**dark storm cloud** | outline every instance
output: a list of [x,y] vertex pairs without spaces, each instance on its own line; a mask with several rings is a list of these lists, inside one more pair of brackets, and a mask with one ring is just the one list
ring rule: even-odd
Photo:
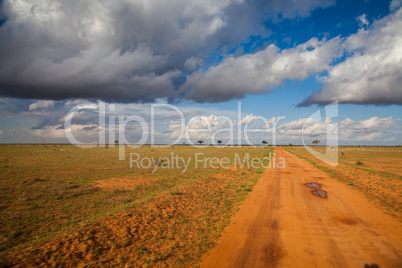
[[72,98],[90,98],[126,102],[151,102],[158,98],[174,99],[185,94],[177,88],[183,83],[183,72],[194,71],[201,68],[210,53],[216,51],[224,53],[240,42],[245,42],[252,35],[268,36],[271,32],[262,25],[265,19],[292,18],[298,16],[308,16],[313,9],[320,7],[327,7],[335,2],[331,0],[325,1],[312,0],[296,1],[229,1],[224,0],[196,1],[183,0],[169,1],[30,1],[19,1],[5,1],[1,7],[1,15],[6,21],[0,28],[0,95],[9,97],[57,100]]

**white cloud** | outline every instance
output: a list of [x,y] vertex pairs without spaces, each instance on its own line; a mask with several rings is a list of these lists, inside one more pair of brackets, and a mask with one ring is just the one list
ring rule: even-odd
[[359,136],[355,138],[350,139],[350,140],[359,141],[374,141],[378,140],[384,135],[381,133],[371,133],[369,134],[364,135],[360,136]]
[[329,69],[329,64],[337,55],[338,47],[341,40],[337,38],[327,41],[314,38],[305,43],[293,48],[280,51],[280,49],[274,45],[270,45],[265,49],[254,54],[247,54],[236,58],[234,57],[225,58],[220,65],[211,67],[206,71],[197,71],[187,77],[187,82],[180,88],[187,93],[186,98],[200,102],[211,102],[224,101],[234,98],[242,98],[246,94],[253,94],[265,92],[270,92],[274,87],[279,85],[288,79],[302,80],[315,73],[319,73]]
[[400,9],[393,14],[373,23],[369,29],[360,29],[359,32],[349,37],[344,41],[343,46],[346,51],[353,54],[342,62],[331,68],[323,86],[320,91],[314,91],[312,95],[299,105],[304,106],[315,104],[325,105],[337,101],[341,103],[386,105],[393,104],[402,104],[402,92],[401,88],[402,82],[402,9]]
[[350,140],[361,141],[365,140],[367,141],[371,141],[375,140],[382,141],[379,137],[383,136],[387,131],[396,127],[395,120],[391,117],[385,118],[373,117],[368,119],[359,121],[354,121],[348,118],[340,122],[339,127],[339,131],[340,139],[345,140]]
[[291,140],[301,140],[302,134],[305,140],[316,139],[327,140],[328,127],[337,123],[338,127],[338,139],[341,141],[376,141],[382,144],[383,142],[392,141],[392,140],[382,138],[390,133],[389,132],[396,128],[396,120],[391,117],[386,118],[373,117],[365,120],[357,121],[347,118],[345,120],[337,122],[328,118],[324,121],[317,120],[312,118],[301,119],[280,125],[278,129],[278,133],[282,140],[290,139]]
[[[270,127],[249,127],[247,133],[248,139],[257,144],[263,139],[268,139],[272,138],[273,130],[272,125],[273,121],[278,122],[276,130],[276,136],[279,143],[295,142],[302,145],[302,137],[308,143],[318,138],[324,144],[338,140],[342,143],[349,142],[374,142],[382,144],[396,140],[392,137],[396,132],[396,119],[391,117],[385,118],[374,117],[359,121],[355,121],[351,119],[347,118],[341,121],[335,121],[327,118],[323,121],[309,117],[296,120],[286,123],[280,124],[280,117],[274,117],[267,121]],[[186,130],[193,143],[196,143],[200,138],[206,143],[212,143],[211,138],[214,132],[225,129],[225,131],[221,131],[216,139],[223,139],[225,143],[230,137],[229,128],[233,131],[233,141],[238,139],[237,135],[239,130],[242,136],[241,138],[245,143],[245,132],[244,125],[257,121],[261,117],[252,114],[246,115],[240,120],[241,124],[237,124],[233,123],[233,128],[228,127],[231,125],[226,120],[212,114],[210,115],[191,118],[187,125]],[[180,122],[176,121],[171,121],[166,134],[170,139],[176,139],[180,134]],[[191,132],[190,129],[195,129],[208,130],[204,132]],[[253,131],[254,128],[258,128],[257,132]]]
[[293,121],[288,123],[282,124],[278,127],[278,132],[279,136],[282,136],[282,139],[288,138],[292,139],[297,138],[301,138],[303,134],[305,138],[314,137],[320,136],[325,137],[327,133],[327,125],[334,123],[329,118],[324,122],[311,118],[307,118],[305,119],[301,119]]
[[360,27],[368,26],[369,24],[369,20],[368,22],[367,15],[365,14],[360,15],[362,16],[357,17],[357,19],[359,22]]
[[390,142],[395,140],[395,137],[391,137],[387,139],[384,139],[384,142]]
[[[83,125],[75,124],[71,126],[71,130],[76,139],[82,142],[94,142],[98,140],[98,126],[93,124]],[[40,129],[29,130],[29,134],[39,137],[42,137],[46,139],[50,138],[51,139],[57,139],[62,140],[66,139],[65,129],[58,126],[46,126]]]
[[240,125],[249,124],[258,119],[258,116],[251,114],[244,116],[238,124],[240,127]]
[[[226,143],[231,140],[235,144],[240,140],[244,145],[245,126],[248,126],[248,138],[255,144],[260,144],[263,139],[273,144],[273,122],[278,123],[276,137],[279,144],[301,144],[301,134],[305,134],[305,139],[308,143],[316,139],[320,140],[321,144],[325,144],[327,135],[327,127],[338,123],[340,144],[400,144],[401,140],[400,125],[401,120],[390,117],[381,118],[376,116],[359,121],[348,118],[338,122],[327,118],[325,122],[311,118],[304,118],[285,123],[278,117],[267,117],[266,120],[261,120],[261,116],[254,114],[245,114],[237,119],[238,113],[234,110],[221,110],[217,108],[188,106],[184,105],[179,107],[185,119],[186,128],[193,143],[201,139],[207,144],[211,143],[212,134],[216,132],[215,141],[219,139]],[[99,120],[99,114],[96,108],[97,103],[84,100],[66,101],[58,101],[50,105],[44,102],[9,99],[0,99],[0,113],[3,117],[14,118],[12,125],[7,124],[7,130],[0,129],[0,142],[41,142],[40,137],[44,137],[47,142],[68,142],[65,137],[64,124],[64,119],[67,113],[75,104],[87,104],[84,109],[74,116],[72,120],[72,130],[75,137],[81,142],[93,142],[98,140]],[[181,130],[181,118],[177,112],[168,106],[155,108],[155,127],[154,132],[157,143],[171,143],[179,137]],[[151,127],[151,104],[115,104],[116,108],[114,111],[109,111],[107,102],[105,118],[107,125],[112,115],[118,123],[118,116],[126,117],[133,115],[141,116]],[[127,139],[132,142],[136,142],[141,138],[142,130],[136,123],[127,126]],[[44,107],[29,111],[29,105],[31,105]],[[207,130],[207,132],[190,132],[190,129],[198,129]],[[107,142],[110,128],[106,127]],[[22,108],[16,112],[13,106]],[[160,101],[161,106],[166,103]],[[231,128],[234,135],[230,135]],[[185,138],[178,142],[186,141]],[[240,132],[241,138],[237,137]]]
[[42,100],[38,101],[29,105],[29,110],[35,110],[43,108],[50,108],[54,107],[55,101],[49,100]]
[[390,9],[391,11],[395,11],[396,10],[402,6],[402,0],[392,0],[390,3]]
[[395,125],[395,121],[392,117],[384,118],[380,118],[376,116],[374,117],[360,121],[354,121],[348,118],[343,121],[342,122],[344,127],[347,128],[351,128],[364,130],[375,129],[381,130],[382,129],[393,128]]
[[[255,130],[262,130],[266,133],[270,132],[265,127],[265,123],[269,124],[270,120],[264,120],[263,117],[250,114],[243,116],[238,122],[231,117],[223,115],[218,116],[218,115],[211,114],[208,116],[192,116],[187,122],[184,134],[182,141],[187,141],[187,136],[191,142],[189,143],[195,143],[201,139],[207,144],[211,143],[214,144],[218,139],[223,140],[224,144],[229,144],[239,139],[238,135],[239,131],[242,136],[240,139],[244,138],[244,126],[247,125],[248,133],[254,136]],[[166,136],[172,139],[177,139],[181,133],[181,122],[173,119],[169,124]],[[260,121],[257,126],[251,126],[252,122]]]
[[[195,143],[200,139],[204,140],[207,143],[212,143],[217,141],[217,139],[224,139],[226,140],[230,138],[230,133],[230,129],[234,130],[234,125],[232,120],[230,118],[222,116],[217,116],[212,114],[208,116],[193,117],[189,120],[186,127],[185,131],[192,142]],[[228,131],[222,131],[226,129]]]

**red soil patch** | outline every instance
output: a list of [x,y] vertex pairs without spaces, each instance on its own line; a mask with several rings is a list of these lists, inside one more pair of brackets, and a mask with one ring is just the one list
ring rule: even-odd
[[[240,188],[243,193],[241,185],[245,183],[240,174],[233,171],[228,171],[225,179],[209,178],[192,182],[179,188],[172,192],[159,194],[153,199],[146,201],[123,212],[113,215],[100,218],[95,222],[81,227],[76,231],[49,240],[39,245],[23,249],[5,260],[6,266],[19,267],[37,267],[42,266],[63,267],[189,267],[196,264],[202,253],[212,246],[213,242],[220,234],[230,218],[235,212],[241,200],[235,198]],[[114,178],[98,181],[98,187],[107,187],[113,189],[120,187],[131,189],[141,183],[152,183],[151,179],[142,177],[120,179]]]

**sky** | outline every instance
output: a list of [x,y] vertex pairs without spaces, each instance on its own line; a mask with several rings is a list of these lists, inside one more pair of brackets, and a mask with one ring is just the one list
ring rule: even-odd
[[358,145],[402,145],[402,0],[232,0],[170,0],[94,0],[82,1],[60,0],[2,0],[0,6],[0,143],[72,143],[72,136],[75,143],[113,143],[115,139],[122,143],[195,143],[200,139],[209,144],[222,140],[224,144],[261,144],[262,139],[271,144],[308,144],[317,139],[323,144]]

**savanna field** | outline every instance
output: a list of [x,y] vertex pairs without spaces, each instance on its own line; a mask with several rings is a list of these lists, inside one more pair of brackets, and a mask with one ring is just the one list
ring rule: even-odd
[[[204,252],[211,247],[262,173],[264,169],[232,168],[205,168],[202,162],[195,168],[195,153],[199,153],[201,161],[209,157],[226,158],[233,164],[237,155],[243,160],[244,156],[263,158],[273,150],[268,147],[257,149],[248,147],[236,148],[197,148],[185,146],[152,148],[146,146],[139,148],[126,148],[126,161],[119,161],[119,148],[78,148],[74,146],[54,145],[2,145],[0,149],[1,172],[0,183],[1,207],[0,218],[0,258],[5,266],[12,264],[22,267],[41,263],[66,266],[93,265],[162,265],[188,266],[196,263]],[[182,169],[162,169],[158,161],[161,157],[171,158],[173,153],[186,159],[192,157],[188,168],[184,174]],[[134,152],[144,158],[155,159],[159,169],[140,169],[135,165],[130,169],[129,154]]]
[[[239,160],[268,157],[272,151],[272,147],[208,147],[172,146],[126,148],[124,161],[119,161],[119,151],[118,147],[102,148],[80,148],[68,145],[3,145],[0,148],[0,258],[2,266],[28,267],[37,265],[90,267],[111,266],[143,267],[162,266],[188,267],[197,266],[203,254],[213,247],[232,217],[263,173],[265,168],[254,168],[246,165],[239,167]],[[374,205],[401,222],[402,179],[402,147],[341,147],[335,152],[339,154],[339,166],[332,167],[313,157],[302,147],[282,147],[308,161],[329,174],[330,179],[341,181],[358,192],[362,192]],[[130,152],[155,161],[150,168],[130,167]],[[229,168],[206,165],[195,160],[195,153],[203,157],[199,159],[227,158]],[[188,168],[162,168],[173,156],[190,159]],[[325,147],[314,147],[318,151],[324,152]]]
[[0,268],[11,267],[113,267],[280,268],[285,267],[402,268],[402,0],[216,0],[212,1],[106,0],[77,1],[65,0],[0,0]]

